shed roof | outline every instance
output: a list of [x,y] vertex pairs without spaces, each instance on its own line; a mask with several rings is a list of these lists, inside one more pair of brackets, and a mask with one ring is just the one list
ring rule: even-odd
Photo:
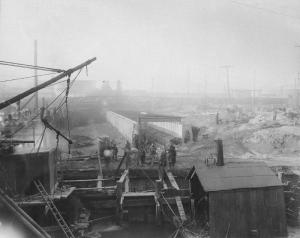
[[203,187],[206,192],[238,189],[247,188],[257,188],[279,186],[283,186],[283,185],[272,170],[263,162],[231,162],[226,164],[223,166],[208,166],[204,163],[200,163],[194,167],[196,173]]
[[140,118],[144,120],[145,119],[147,119],[149,121],[171,121],[175,120],[177,121],[181,120],[181,117],[177,116],[166,115],[150,113],[146,112],[134,111],[112,111],[114,112],[130,119],[137,122],[139,117]]

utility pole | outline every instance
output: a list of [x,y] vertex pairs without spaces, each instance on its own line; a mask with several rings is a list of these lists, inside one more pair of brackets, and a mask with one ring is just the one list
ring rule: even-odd
[[190,74],[190,69],[188,66],[187,71],[187,96],[191,95],[190,94],[190,80],[191,74],[190,76],[191,72]]
[[252,88],[253,86],[252,93],[252,110],[255,111],[255,98],[256,94],[255,96],[256,91],[255,87],[256,75],[256,71],[254,71],[254,75],[252,83]]
[[[37,51],[37,40],[34,40],[34,66],[37,67],[37,56],[38,58]],[[35,109],[37,113],[39,111],[38,92],[37,90],[35,93]],[[35,68],[34,71],[34,86],[37,87],[38,85],[38,79],[37,72],[37,68]]]
[[227,92],[228,100],[232,99],[231,98],[230,82],[230,72],[229,74],[230,68],[233,66],[229,65],[220,66],[226,70],[226,80]]
[[151,110],[153,113],[154,107],[154,79],[152,76],[151,81]]

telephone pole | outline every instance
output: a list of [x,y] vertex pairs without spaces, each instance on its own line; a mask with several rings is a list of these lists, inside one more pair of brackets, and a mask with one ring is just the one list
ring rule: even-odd
[[186,89],[187,91],[186,92],[188,97],[190,94],[190,82],[191,74],[190,69],[191,68],[187,67],[187,84]]
[[226,77],[227,93],[228,98],[230,101],[231,97],[230,82],[230,68],[233,66],[229,65],[220,66],[226,70]]
[[252,110],[255,111],[255,98],[256,94],[255,96],[256,92],[255,84],[256,82],[256,71],[254,71],[254,75],[252,83],[252,88],[253,86],[252,91]]

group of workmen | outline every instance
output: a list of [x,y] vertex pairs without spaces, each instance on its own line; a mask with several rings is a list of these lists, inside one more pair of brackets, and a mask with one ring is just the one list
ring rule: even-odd
[[[129,162],[130,158],[134,157],[136,161],[136,165],[139,166],[144,166],[146,163],[146,157],[150,158],[151,162],[151,166],[153,166],[155,162],[159,162],[158,163],[160,167],[165,167],[167,166],[171,168],[175,166],[176,160],[176,150],[175,145],[171,144],[168,149],[164,146],[162,151],[160,152],[159,152],[156,144],[152,143],[148,148],[145,146],[139,146],[141,147],[137,149],[131,148],[130,144],[127,140],[124,150],[124,156],[129,158],[125,161]],[[149,156],[146,155],[148,154]]]
[[[171,168],[175,166],[176,160],[176,149],[174,145],[172,143],[169,147],[168,151],[164,145],[162,152],[160,153],[159,160],[159,166],[164,167],[168,166]],[[155,160],[157,160],[158,155],[156,145],[153,143],[150,147],[150,153],[151,161],[151,165],[153,165]]]

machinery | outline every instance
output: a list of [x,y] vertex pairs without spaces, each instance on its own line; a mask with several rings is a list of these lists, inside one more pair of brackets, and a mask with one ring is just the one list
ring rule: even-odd
[[109,160],[113,159],[115,154],[116,154],[116,145],[114,141],[112,140],[110,140],[109,136],[108,136],[105,135],[98,138],[99,140],[99,153],[101,158],[104,158]]

